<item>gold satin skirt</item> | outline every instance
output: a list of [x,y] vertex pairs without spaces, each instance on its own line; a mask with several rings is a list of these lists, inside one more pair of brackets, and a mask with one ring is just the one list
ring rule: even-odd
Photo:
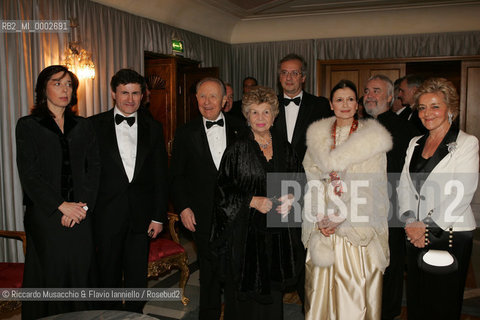
[[381,271],[373,265],[372,261],[367,252],[366,247],[358,247],[353,245],[343,237],[333,235],[329,237],[333,243],[335,255],[334,264],[329,267],[317,267],[312,264],[309,250],[307,250],[305,288],[305,320],[375,320],[381,318],[381,300],[383,275]]

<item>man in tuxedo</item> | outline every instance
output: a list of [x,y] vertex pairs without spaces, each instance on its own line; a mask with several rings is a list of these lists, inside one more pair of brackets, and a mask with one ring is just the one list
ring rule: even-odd
[[[244,78],[242,83],[243,87],[243,93],[242,95],[248,92],[253,88],[257,86],[258,86],[258,82],[254,77],[248,76]],[[232,111],[231,109],[231,114],[236,116],[243,121],[245,121],[246,120],[242,112],[242,97],[238,100],[233,102]]]
[[390,133],[393,139],[393,148],[387,154],[387,172],[389,176],[389,182],[392,188],[391,203],[389,215],[389,235],[390,263],[384,274],[383,282],[382,303],[382,319],[393,319],[400,314],[401,308],[403,285],[403,279],[405,260],[405,235],[403,227],[398,220],[396,187],[404,164],[406,151],[410,141],[414,136],[418,135],[417,129],[407,120],[400,117],[394,112],[390,108],[393,98],[393,84],[389,78],[384,75],[379,74],[370,77],[366,84],[364,91],[364,103],[365,109],[368,113],[379,121]]
[[237,133],[241,131],[244,126],[242,122],[226,113],[220,112],[226,100],[226,90],[222,81],[215,78],[205,78],[198,83],[196,89],[196,96],[201,117],[196,118],[176,130],[171,161],[172,186],[173,200],[175,211],[180,214],[183,225],[192,232],[197,248],[197,253],[200,269],[200,319],[219,319],[221,307],[221,297],[220,284],[208,258],[210,236],[212,225],[214,195],[221,158],[227,146],[233,142]]
[[[111,94],[116,106],[108,111],[91,117],[98,141],[101,158],[101,169],[100,184],[94,216],[94,230],[97,249],[97,260],[99,268],[100,287],[130,287],[145,288],[147,284],[147,274],[149,243],[149,237],[154,238],[161,232],[165,221],[168,196],[167,157],[164,142],[162,125],[151,117],[147,111],[139,109],[146,86],[144,78],[134,70],[122,69],[111,78]],[[126,301],[127,310],[141,313],[144,303],[139,301]],[[109,308],[120,308],[121,302],[103,306]]]
[[[308,93],[303,90],[303,85],[306,79],[307,71],[307,66],[305,60],[301,56],[294,54],[289,54],[278,62],[278,70],[279,80],[282,87],[283,93],[278,96],[279,104],[279,113],[275,120],[271,129],[273,134],[289,141],[292,145],[300,162],[302,162],[306,151],[306,132],[310,124],[317,120],[333,115],[328,100],[323,97],[317,97]],[[297,292],[303,304],[304,299],[305,274],[303,269],[300,274],[296,287]],[[297,229],[301,234],[301,228]]]
[[415,101],[415,94],[418,88],[423,82],[425,78],[415,74],[411,74],[404,77],[400,83],[399,92],[398,96],[406,107],[399,115],[401,117],[406,118],[422,133],[428,132],[421,122],[418,116],[418,110],[414,109]]
[[289,141],[294,148],[300,161],[303,161],[306,150],[306,132],[310,124],[317,120],[333,115],[328,100],[323,97],[317,97],[308,93],[303,90],[303,85],[306,79],[307,73],[307,66],[305,61],[301,56],[294,54],[288,54],[279,62],[278,67],[279,80],[284,92],[279,97],[279,114],[275,120],[272,130]]

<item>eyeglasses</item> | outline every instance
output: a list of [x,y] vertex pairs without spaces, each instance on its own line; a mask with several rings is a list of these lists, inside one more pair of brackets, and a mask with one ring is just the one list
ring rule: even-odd
[[286,70],[281,70],[280,72],[280,76],[286,78],[289,74],[292,78],[296,78],[303,74],[302,73],[302,72],[295,70],[294,70],[290,72]]

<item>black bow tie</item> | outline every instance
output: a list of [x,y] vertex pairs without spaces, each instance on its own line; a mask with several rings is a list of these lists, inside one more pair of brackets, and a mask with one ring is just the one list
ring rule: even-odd
[[216,125],[223,127],[224,125],[224,120],[222,119],[217,120],[219,121],[206,121],[206,128],[209,129],[213,126]]
[[297,97],[292,99],[286,98],[284,98],[284,105],[287,106],[292,102],[298,106],[300,105],[301,99],[300,97]]
[[129,126],[132,126],[135,122],[135,117],[125,117],[119,114],[116,114],[115,117],[115,123],[118,125],[125,120]]

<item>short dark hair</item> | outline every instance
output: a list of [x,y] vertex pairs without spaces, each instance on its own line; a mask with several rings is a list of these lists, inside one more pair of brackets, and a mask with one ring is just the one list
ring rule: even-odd
[[110,84],[112,92],[116,92],[116,88],[120,85],[124,85],[132,83],[139,84],[141,87],[142,94],[144,94],[146,90],[146,81],[144,77],[134,70],[125,68],[118,71],[112,78]]
[[37,77],[37,81],[35,89],[36,98],[35,99],[35,103],[31,111],[32,115],[53,115],[48,108],[46,92],[47,83],[52,77],[55,73],[63,72],[62,78],[68,74],[70,76],[72,83],[72,94],[71,99],[68,105],[66,106],[65,111],[66,114],[72,114],[76,113],[71,108],[77,104],[77,91],[79,84],[78,79],[73,72],[69,71],[65,66],[59,65],[54,65],[44,68]]
[[202,79],[197,83],[196,87],[196,91],[197,93],[199,88],[203,83],[208,82],[214,82],[220,85],[222,93],[222,97],[226,96],[226,87],[223,81],[220,79],[213,77],[207,77]]
[[245,81],[248,80],[253,80],[255,82],[254,86],[258,86],[258,82],[256,78],[255,80],[255,78],[251,76],[248,76],[244,78],[242,82],[242,86],[244,86]]
[[355,97],[358,101],[358,97],[357,90],[356,86],[352,81],[343,79],[344,80],[341,80],[335,85],[331,91],[330,96],[330,101],[334,100],[333,99],[333,96],[336,91],[340,89],[348,88],[352,90],[354,92],[355,96]]
[[420,87],[425,80],[426,79],[422,76],[417,74],[408,74],[410,75],[406,75],[403,80],[406,80],[408,87]]
[[406,77],[401,77],[397,79],[394,82],[394,90],[397,90],[401,83],[405,78]]
[[302,75],[306,75],[307,73],[307,64],[304,58],[301,56],[294,53],[290,53],[280,60],[278,64],[277,69],[278,74],[280,74],[281,64],[287,61],[296,60],[300,61],[301,63],[301,69]]

